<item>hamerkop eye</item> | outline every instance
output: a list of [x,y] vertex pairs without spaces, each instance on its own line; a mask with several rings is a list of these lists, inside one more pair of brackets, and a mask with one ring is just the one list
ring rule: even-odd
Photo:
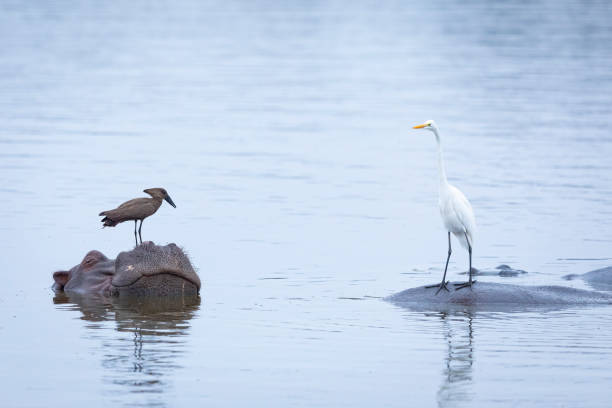
[[[104,217],[101,221],[104,227],[108,226],[113,227],[122,222],[133,220],[135,224],[134,234],[137,246],[138,245],[138,236],[142,245],[141,227],[144,219],[155,213],[161,205],[163,200],[165,200],[176,209],[176,206],[164,188],[151,188],[144,191],[152,197],[150,198],[138,198],[130,200],[122,204],[115,209],[101,212],[99,215]],[[137,221],[140,220],[140,224],[137,237]]]

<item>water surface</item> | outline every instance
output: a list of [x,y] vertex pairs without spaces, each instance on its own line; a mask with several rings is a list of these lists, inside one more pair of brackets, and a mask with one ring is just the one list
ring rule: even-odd
[[[478,226],[473,265],[488,271],[503,263],[528,272],[515,277],[485,276],[486,281],[588,287],[580,281],[563,281],[561,276],[611,265],[612,151],[612,8],[608,2],[550,1],[520,3],[460,2],[311,2],[280,5],[274,2],[2,2],[0,13],[0,230],[5,288],[0,295],[0,353],[3,363],[3,403],[9,406],[182,406],[187,404],[281,406],[608,406],[612,359],[610,306],[442,313],[410,310],[383,302],[379,297],[439,279],[446,254],[446,236],[438,215],[435,142],[429,133],[411,131],[411,126],[433,118],[440,124],[450,181],[462,189],[474,205]],[[52,271],[73,266],[92,248],[112,257],[134,244],[130,223],[102,231],[96,214],[158,185],[167,188],[179,208],[164,205],[143,227],[144,240],[183,245],[197,266],[204,285],[200,302],[165,311],[106,302],[90,302],[54,295],[50,290]],[[449,270],[454,280],[467,268],[467,255],[457,244]]]

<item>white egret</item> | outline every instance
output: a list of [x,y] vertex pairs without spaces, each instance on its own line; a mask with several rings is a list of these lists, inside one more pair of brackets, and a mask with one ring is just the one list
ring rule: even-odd
[[438,287],[437,294],[443,289],[448,290],[446,276],[449,261],[452,251],[450,234],[453,233],[463,247],[468,250],[469,256],[469,279],[467,283],[455,284],[457,290],[466,287],[471,287],[476,281],[472,281],[472,250],[475,231],[476,226],[474,214],[470,203],[463,193],[458,189],[448,183],[446,175],[440,138],[438,129],[434,120],[429,120],[424,123],[413,127],[415,129],[425,129],[434,133],[436,139],[438,150],[439,184],[439,206],[440,212],[444,225],[448,232],[448,253],[444,273],[440,284],[427,286],[429,288],[434,287]]

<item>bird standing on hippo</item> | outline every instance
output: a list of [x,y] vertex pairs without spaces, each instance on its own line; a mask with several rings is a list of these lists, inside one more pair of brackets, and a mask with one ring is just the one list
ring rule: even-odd
[[158,210],[164,200],[175,208],[176,206],[165,189],[161,188],[150,188],[143,191],[151,196],[151,198],[138,198],[127,201],[115,209],[101,212],[98,216],[105,216],[101,221],[104,227],[108,226],[113,227],[122,222],[133,220],[135,224],[134,234],[137,246],[138,244],[138,238],[136,234],[137,221],[140,220],[140,226],[138,229],[138,235],[142,244],[141,230],[144,219],[153,214]]
[[435,136],[438,149],[439,185],[439,207],[441,216],[448,235],[448,252],[444,272],[441,283],[427,286],[429,288],[437,287],[436,295],[443,289],[448,291],[446,277],[450,257],[452,252],[451,245],[451,233],[457,238],[462,246],[468,250],[469,258],[469,281],[464,283],[455,284],[457,290],[466,287],[472,288],[472,286],[476,281],[472,279],[472,251],[476,226],[474,214],[470,203],[463,193],[457,188],[449,184],[446,175],[439,132],[436,124],[433,120],[429,120],[424,123],[413,127],[415,129],[421,129],[431,131]]

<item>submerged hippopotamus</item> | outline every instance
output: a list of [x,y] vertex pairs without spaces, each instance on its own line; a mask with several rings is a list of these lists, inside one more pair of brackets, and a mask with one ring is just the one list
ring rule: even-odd
[[201,286],[200,280],[186,255],[175,243],[164,246],[158,246],[149,241],[144,243],[130,251],[120,253],[116,259],[109,259],[99,251],[93,250],[86,254],[82,262],[68,271],[59,271],[52,274],[55,281],[53,286],[54,290],[62,290],[68,292],[83,294],[95,294],[107,296],[124,296],[128,295],[147,296],[197,295]]
[[581,279],[587,283],[592,287],[597,290],[608,291],[612,291],[612,266],[611,266],[596,270],[582,274],[572,274],[562,277],[567,280]]
[[442,292],[437,297],[432,289],[425,286],[408,289],[391,295],[385,298],[387,301],[413,309],[424,310],[447,310],[457,307],[461,308],[470,307],[482,310],[516,310],[536,306],[560,307],[574,305],[612,304],[612,294],[560,286],[537,286],[517,285],[488,282],[477,282],[471,290]]

